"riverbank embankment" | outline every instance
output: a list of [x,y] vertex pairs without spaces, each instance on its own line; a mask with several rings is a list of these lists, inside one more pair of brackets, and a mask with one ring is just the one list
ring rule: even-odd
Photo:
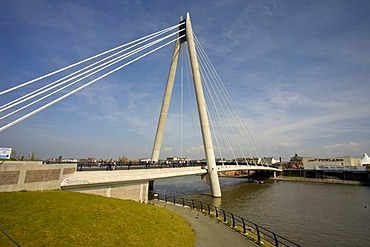
[[312,183],[319,183],[336,184],[355,185],[370,185],[368,184],[364,184],[363,182],[357,181],[348,180],[334,179],[327,179],[315,178],[295,177],[281,176],[279,176],[275,178],[271,178],[272,180],[285,181],[307,182]]

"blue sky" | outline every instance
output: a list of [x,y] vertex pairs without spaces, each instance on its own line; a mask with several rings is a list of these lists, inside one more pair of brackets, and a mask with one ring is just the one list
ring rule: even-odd
[[[190,11],[194,31],[230,93],[236,100],[237,107],[246,120],[254,138],[265,156],[281,157],[286,161],[296,153],[306,156],[331,157],[348,155],[361,158],[365,152],[370,153],[370,14],[370,1],[258,1],[236,0],[202,1],[91,1],[41,1],[1,0],[0,5],[0,91],[29,80],[98,53],[176,24],[181,16]],[[0,147],[13,147],[19,156],[34,152],[39,159],[58,156],[75,157],[117,158],[121,156],[135,158],[150,157],[173,46],[156,53],[87,88],[30,118],[0,133]],[[168,131],[161,157],[178,156],[178,144],[172,131],[177,125],[178,112],[169,117]],[[193,147],[187,144],[185,154],[190,157]],[[0,103],[5,103],[4,96],[0,96]]]

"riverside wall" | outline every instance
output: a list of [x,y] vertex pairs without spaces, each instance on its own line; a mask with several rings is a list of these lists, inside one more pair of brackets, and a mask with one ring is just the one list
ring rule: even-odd
[[72,176],[76,172],[77,164],[63,164],[47,165],[43,165],[41,161],[4,161],[0,163],[0,192],[8,192],[28,190],[30,191],[39,190],[47,190],[60,189],[60,186],[63,180],[68,178]]
[[355,185],[368,185],[370,184],[359,181],[357,181],[338,179],[327,179],[315,178],[295,177],[291,177],[279,176],[275,178],[272,178],[273,180],[284,181],[306,182],[313,183],[319,183],[336,184]]

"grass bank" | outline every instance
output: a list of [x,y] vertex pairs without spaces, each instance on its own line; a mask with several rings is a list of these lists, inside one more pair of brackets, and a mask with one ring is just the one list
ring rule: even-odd
[[[0,193],[0,227],[10,235],[22,246],[155,246],[194,246],[195,234],[190,226],[184,219],[170,211],[151,205],[130,201],[85,194],[60,191],[41,191],[36,192],[22,192]],[[15,246],[4,236],[0,231],[0,246]]]

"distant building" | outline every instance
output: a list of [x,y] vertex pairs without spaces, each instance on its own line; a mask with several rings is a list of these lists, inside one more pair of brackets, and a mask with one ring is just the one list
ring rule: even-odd
[[343,166],[341,167],[356,166],[361,166],[361,159],[348,156],[340,157],[328,158],[306,157],[298,156],[296,153],[295,156],[291,157],[290,164],[291,168],[295,168],[314,169],[319,166],[328,167],[338,167]]
[[290,162],[290,167],[293,168],[303,168],[303,158],[302,156],[298,156],[298,154],[295,154],[295,156],[291,157]]
[[49,158],[45,161],[48,163],[77,163],[78,161],[78,159],[74,158],[62,158],[62,156],[58,156],[60,157],[55,157]]
[[122,156],[124,157],[119,157],[118,160],[118,162],[123,163],[129,163],[131,161],[128,157]]
[[188,163],[189,161],[189,159],[188,158],[172,157],[167,157],[166,161],[172,163]]
[[370,157],[365,153],[362,159],[361,160],[361,165],[364,166],[370,166]]

